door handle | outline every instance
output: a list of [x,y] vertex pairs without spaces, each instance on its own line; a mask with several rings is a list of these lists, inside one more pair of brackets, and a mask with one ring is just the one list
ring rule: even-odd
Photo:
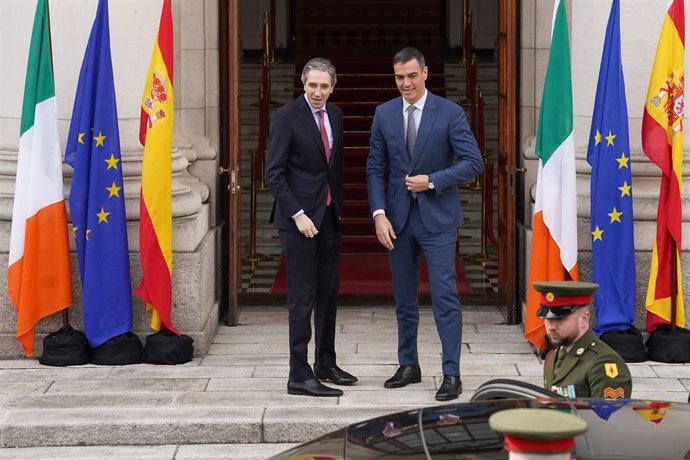
[[238,181],[239,175],[239,168],[234,169],[230,169],[220,166],[216,169],[219,175],[227,174],[229,173],[230,178],[229,183],[227,187],[228,191],[233,195],[238,194],[240,190],[239,179]]
[[518,168],[513,164],[509,165],[511,166],[506,166],[506,171],[508,174],[508,186],[509,196],[515,196],[515,181],[517,173],[524,174],[529,170],[525,166]]

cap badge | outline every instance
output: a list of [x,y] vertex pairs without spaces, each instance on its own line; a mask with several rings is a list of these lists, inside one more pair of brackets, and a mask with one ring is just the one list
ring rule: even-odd
[[549,302],[553,302],[555,298],[554,294],[552,292],[548,292],[545,297]]

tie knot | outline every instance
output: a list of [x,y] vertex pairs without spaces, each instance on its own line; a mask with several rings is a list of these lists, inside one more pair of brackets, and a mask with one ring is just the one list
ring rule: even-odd
[[412,114],[416,108],[414,105],[409,105],[407,109],[408,114]]
[[322,119],[324,118],[324,111],[323,109],[319,109],[318,112],[319,117]]

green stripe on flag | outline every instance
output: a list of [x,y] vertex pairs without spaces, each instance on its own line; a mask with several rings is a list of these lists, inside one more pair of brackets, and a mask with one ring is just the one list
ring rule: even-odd
[[542,160],[542,164],[546,164],[556,150],[573,131],[573,111],[570,56],[567,18],[565,7],[565,1],[559,0],[553,29],[551,45],[542,98],[538,126],[535,149],[535,155]]
[[47,6],[47,0],[39,0],[37,5],[31,39],[25,84],[20,133],[20,137],[34,125],[35,109],[38,103],[55,96],[51,54],[49,20]]

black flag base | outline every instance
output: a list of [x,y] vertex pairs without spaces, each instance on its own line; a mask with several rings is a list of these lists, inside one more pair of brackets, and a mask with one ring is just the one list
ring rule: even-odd
[[150,364],[162,364],[173,365],[186,363],[192,360],[193,352],[193,339],[186,335],[179,336],[168,330],[162,330],[146,337],[146,344],[144,352],[144,362]]
[[98,365],[121,365],[138,364],[142,362],[144,354],[144,348],[138,336],[129,331],[111,338],[93,349],[92,359],[91,362]]
[[632,363],[644,362],[648,359],[641,332],[632,325],[628,330],[612,330],[601,334],[600,339],[608,345],[622,357],[625,362]]
[[686,363],[690,362],[690,331],[686,329],[677,327],[673,329],[668,325],[661,325],[650,335],[646,343],[648,354],[648,359],[653,361],[675,363]]
[[70,325],[66,325],[58,330],[47,335],[43,341],[43,353],[39,360],[40,364],[51,366],[62,366],[81,365],[90,363],[92,350],[84,333],[74,329]]

